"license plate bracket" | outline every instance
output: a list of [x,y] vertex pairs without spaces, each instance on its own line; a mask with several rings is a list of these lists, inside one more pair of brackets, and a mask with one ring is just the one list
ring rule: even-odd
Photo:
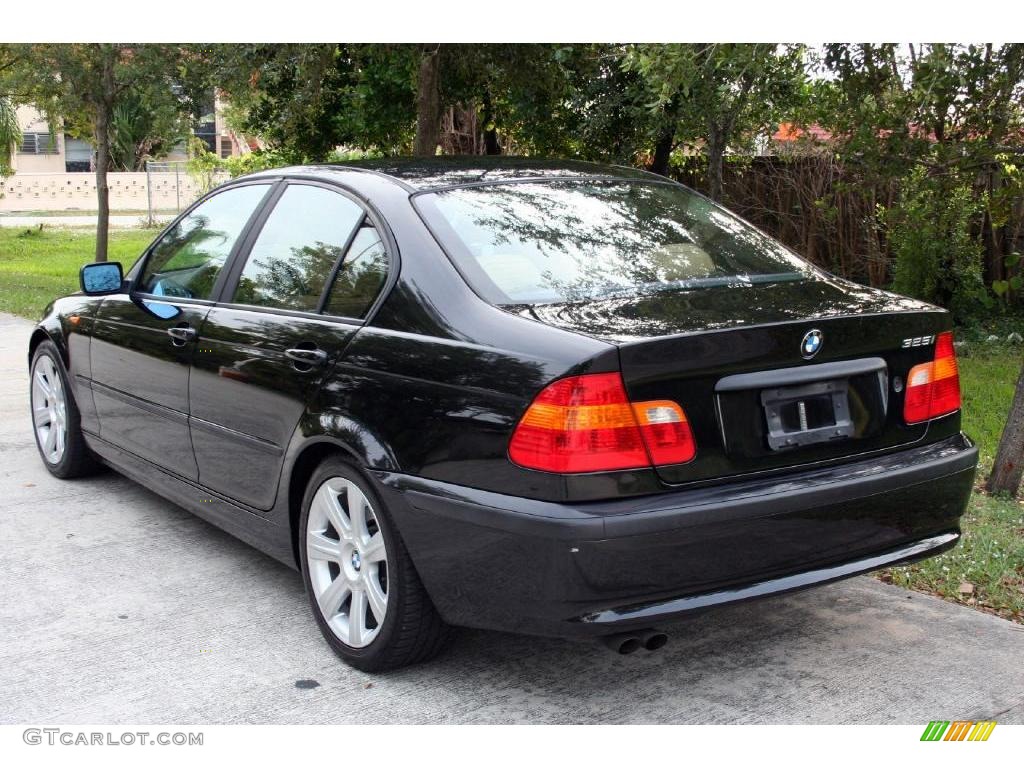
[[768,429],[767,439],[769,447],[775,451],[787,450],[825,442],[847,439],[854,435],[855,428],[850,415],[848,382],[845,378],[804,384],[797,386],[770,388],[761,391],[761,402],[764,408]]

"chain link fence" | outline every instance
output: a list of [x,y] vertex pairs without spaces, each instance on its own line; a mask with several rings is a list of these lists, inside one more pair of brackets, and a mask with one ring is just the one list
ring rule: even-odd
[[147,221],[150,226],[155,225],[159,214],[179,213],[190,205],[199,197],[227,177],[221,178],[219,174],[212,174],[210,178],[195,178],[188,171],[188,161],[184,160],[174,161],[148,161],[145,166],[147,203]]

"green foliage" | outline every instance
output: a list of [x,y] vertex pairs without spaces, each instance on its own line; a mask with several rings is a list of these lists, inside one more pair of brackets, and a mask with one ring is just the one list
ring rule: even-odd
[[164,157],[177,145],[185,141],[188,136],[188,125],[179,103],[162,95],[154,95],[150,89],[142,89],[127,94],[113,109],[111,124],[111,158],[115,168],[127,171],[144,170],[146,160]]
[[[62,130],[66,135],[91,141],[98,150],[108,144],[112,170],[141,170],[146,159],[164,156],[187,135],[188,121],[195,107],[190,88],[186,83],[183,50],[180,46],[144,44],[0,44],[0,145],[8,146],[4,139],[16,134],[17,125],[12,104],[32,104],[44,114],[52,131]],[[4,151],[0,149],[0,168],[5,161]]]
[[896,288],[950,307],[959,317],[988,310],[991,298],[979,288],[979,249],[986,243],[985,272],[994,278],[992,287],[1005,310],[1015,305],[1021,281],[1013,266],[1000,263],[1013,239],[1013,223],[1021,220],[1020,198],[1024,188],[1019,168],[1024,130],[1024,44],[958,44],[828,44],[819,67],[829,76],[820,82],[804,120],[825,126],[833,135],[833,145],[853,183],[873,195],[878,190],[885,196],[895,189],[900,201],[890,213],[891,249],[896,259]]
[[221,161],[221,166],[231,178],[246,174],[283,166],[287,164],[284,154],[274,150],[258,150],[246,154],[225,158]]
[[[234,178],[242,175],[289,165],[293,163],[291,155],[287,151],[276,149],[266,149],[256,150],[245,154],[223,158],[208,150],[201,140],[194,138],[189,142],[189,159],[186,167],[187,171],[202,191],[207,192],[215,186],[219,178],[226,177]],[[360,150],[342,151],[334,150],[324,160],[325,162],[342,163],[379,156],[379,154]]]
[[223,161],[218,155],[208,150],[204,142],[194,136],[189,142],[189,158],[186,165],[186,171],[196,184],[201,195],[209,191],[215,186],[218,173],[223,170]]
[[12,171],[11,162],[11,155],[15,147],[21,140],[21,132],[18,125],[15,107],[8,97],[0,95],[0,178],[10,175]]
[[94,143],[107,138],[95,135],[97,120],[104,110],[122,107],[137,116],[146,110],[150,113],[146,118],[153,125],[162,120],[165,112],[178,115],[183,106],[175,92],[180,48],[172,45],[137,44],[37,44],[16,46],[21,59],[19,67],[21,90],[51,118],[64,120],[76,135],[85,128],[92,131]]
[[[1019,271],[1004,280],[994,280],[991,287],[993,291],[1007,307],[1018,299],[1024,286],[1024,277]],[[1014,252],[1004,257],[1004,266],[1008,272],[1019,269],[1021,262],[1021,254]]]
[[20,61],[21,57],[17,46],[0,43],[0,179],[13,173],[12,162],[12,154],[22,138],[16,115],[16,97],[19,89]]
[[680,139],[692,141],[708,138],[709,129],[717,129],[733,137],[749,135],[772,125],[785,112],[791,109],[804,88],[803,47],[772,44],[744,44],[702,43],[698,44],[644,44],[632,46],[625,60],[626,67],[642,74],[656,98],[654,108],[679,101],[678,118]]
[[415,93],[414,86],[416,54],[412,46],[340,44],[256,44],[252,45],[205,46],[195,54],[206,62],[204,76],[224,91],[233,106],[231,116],[235,129],[263,137],[288,162],[323,161],[339,145],[395,152],[410,150],[415,116]]
[[509,97],[509,110],[505,121],[506,133],[513,147],[543,156],[568,156],[586,160],[634,165],[646,162],[661,128],[661,117],[650,107],[656,98],[641,74],[623,66],[628,50],[627,46],[608,44],[576,44],[548,47],[542,51],[546,56],[545,78],[525,78]]
[[644,44],[632,46],[624,62],[625,67],[642,75],[647,86],[656,95],[651,107],[660,120],[659,142],[705,147],[709,162],[708,189],[712,198],[720,200],[722,193],[722,167],[726,150],[737,145],[749,145],[756,136],[772,127],[782,116],[793,109],[803,94],[806,77],[802,46],[786,46],[774,44],[743,44],[699,43],[695,44]]
[[970,186],[950,177],[929,176],[922,168],[916,168],[902,183],[903,192],[899,204],[887,213],[888,237],[896,259],[894,289],[898,292],[949,308],[958,320],[966,319],[988,301],[982,278],[981,245],[971,232],[971,221],[980,212],[981,203],[975,199]]

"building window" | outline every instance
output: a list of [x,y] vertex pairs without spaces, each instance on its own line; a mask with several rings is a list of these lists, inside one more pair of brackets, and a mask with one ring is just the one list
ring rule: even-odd
[[49,154],[58,154],[59,151],[56,139],[47,132],[39,132],[35,133],[23,133],[22,141],[18,148],[20,154],[40,155]]
[[195,136],[204,142],[208,151],[216,153],[218,151],[216,127],[214,121],[203,121],[198,124],[193,132]]
[[65,168],[66,172],[87,172],[93,170],[92,157],[93,155],[91,143],[83,140],[65,137]]

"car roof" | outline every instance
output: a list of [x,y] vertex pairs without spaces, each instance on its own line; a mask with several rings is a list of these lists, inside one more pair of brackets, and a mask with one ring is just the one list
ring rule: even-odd
[[368,172],[389,177],[411,190],[418,191],[480,183],[535,179],[585,178],[592,177],[631,179],[665,179],[661,176],[630,167],[571,160],[542,159],[510,156],[441,156],[434,158],[397,157],[357,161],[349,163],[299,166],[262,172],[252,176],[274,175],[311,174],[326,176],[348,172]]

